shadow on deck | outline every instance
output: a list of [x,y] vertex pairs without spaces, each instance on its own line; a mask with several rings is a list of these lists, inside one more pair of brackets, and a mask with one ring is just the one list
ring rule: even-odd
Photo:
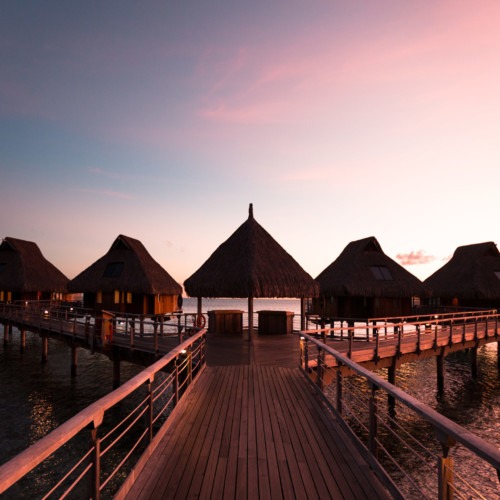
[[119,493],[117,498],[238,498],[326,498],[365,499],[390,498],[388,494],[310,383],[297,367],[299,360],[299,343],[296,335],[255,337],[252,346],[244,336],[232,337],[209,334],[207,340],[207,366],[190,392],[174,410],[161,439],[147,461],[135,470]]

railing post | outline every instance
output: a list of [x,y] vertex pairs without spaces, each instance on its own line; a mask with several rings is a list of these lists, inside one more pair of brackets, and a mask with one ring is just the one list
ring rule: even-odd
[[179,401],[179,355],[175,358],[174,365],[174,388],[175,404],[177,405]]
[[402,333],[402,329],[398,327],[397,330],[397,343],[396,356],[399,358],[401,355],[401,351]]
[[377,442],[378,436],[378,424],[377,415],[378,411],[377,398],[377,391],[378,387],[371,383],[371,395],[369,401],[369,450],[376,458],[378,454],[378,446]]
[[477,317],[475,317],[474,332],[474,340],[477,341],[478,339],[478,322]]
[[158,353],[159,350],[158,345],[158,336],[157,325],[155,321],[154,330],[154,349],[155,353]]
[[317,356],[317,380],[316,382],[318,386],[322,391],[323,389],[323,357],[322,350],[320,346],[317,346],[318,353]]
[[378,361],[379,359],[379,330],[376,328],[374,328],[373,333],[375,337],[375,348],[374,361]]
[[148,426],[149,442],[151,443],[153,439],[153,425],[154,415],[153,410],[154,412],[153,405],[154,401],[153,400],[153,388],[154,374],[150,379],[147,384],[148,398],[148,413],[147,411]]
[[101,467],[100,452],[100,439],[98,436],[98,427],[93,427],[91,430],[91,436],[93,447],[92,461],[93,465],[92,472],[93,470],[92,476],[91,491],[93,500],[100,500],[100,471]]
[[418,323],[416,326],[417,336],[417,340],[416,353],[418,356],[421,352],[421,335],[420,326]]
[[336,381],[336,408],[339,414],[342,415],[343,408],[342,405],[342,381],[341,364],[339,363],[337,368]]
[[305,365],[304,369],[305,369],[307,373],[309,370],[309,364],[308,345],[308,340],[306,339],[304,339],[304,357]]
[[440,440],[442,447],[442,456],[438,458],[438,500],[451,500],[454,498],[453,481],[453,466],[454,468],[453,458],[449,456],[449,450],[455,443],[455,441],[449,437],[445,436],[440,436],[438,433],[438,439]]
[[466,324],[467,326],[466,318],[464,318],[463,321],[462,341],[463,344],[465,344],[466,340]]
[[348,346],[348,358],[351,359],[352,357],[352,346],[354,331],[354,329],[351,330],[348,322],[347,330],[348,336],[349,345]]

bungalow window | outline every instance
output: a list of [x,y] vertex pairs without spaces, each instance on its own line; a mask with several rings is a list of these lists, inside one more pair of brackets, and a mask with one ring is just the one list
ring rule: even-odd
[[97,293],[96,299],[96,303],[101,304],[102,304],[102,290],[98,290]]
[[132,302],[132,294],[131,292],[127,292],[126,295],[126,300],[127,304],[131,304]]
[[[495,276],[499,279],[500,279],[500,271],[494,271]],[[0,273],[1,271],[1,267],[0,268]],[[1,263],[0,265],[1,266]]]
[[115,290],[114,293],[114,302],[115,304],[119,304],[120,302],[120,292],[119,290]]
[[120,276],[122,272],[124,267],[124,263],[122,262],[110,262],[112,263],[108,263],[103,274],[103,277],[107,277],[111,278],[118,277]]
[[390,272],[386,266],[371,266],[371,270],[374,276],[377,280],[384,281],[391,281],[393,280],[392,276]]
[[11,291],[8,291],[7,294],[7,300],[9,303],[12,299],[12,295]]
[[4,299],[4,291],[0,291],[0,301],[2,301],[3,303]]

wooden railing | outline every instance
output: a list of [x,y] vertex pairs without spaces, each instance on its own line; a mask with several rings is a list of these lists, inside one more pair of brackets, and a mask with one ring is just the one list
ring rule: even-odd
[[[57,471],[60,475],[43,491],[33,491],[36,485],[40,486],[47,474],[41,473],[37,481],[30,481],[30,496],[46,498],[52,496],[63,497],[72,492],[79,497],[99,499],[103,490],[111,494],[118,488],[117,475],[150,444],[183,394],[205,366],[206,330],[202,330],[114,391],[95,402],[24,451],[0,467],[0,494],[12,487],[31,471],[45,463],[46,470],[50,470],[51,479]],[[58,452],[64,455],[63,460],[55,458]],[[58,465],[55,470],[51,460]],[[88,433],[87,440],[81,433]],[[84,444],[90,440],[90,447]]]
[[[303,332],[301,336],[301,353],[300,366],[307,375],[313,379],[334,412],[338,415],[366,453],[374,468],[394,478],[390,488],[395,497],[452,498],[488,498],[492,492],[498,492],[498,483],[493,485],[490,475],[488,491],[482,493],[477,490],[487,486],[487,469],[492,466],[500,481],[500,449],[475,435],[373,373],[369,371],[311,335]],[[459,445],[482,461],[481,480],[474,483],[474,477],[464,477],[464,473],[458,474],[451,451]],[[436,446],[430,450],[424,447],[412,434],[410,429],[422,423],[430,427],[427,433],[435,434]],[[412,424],[405,429],[401,415],[406,412],[412,413]],[[428,480],[429,474],[423,479],[418,475],[422,469],[433,472],[436,481]],[[333,368],[325,365],[325,356],[334,357],[337,366]],[[342,367],[348,367],[357,377],[342,376]],[[409,456],[413,463],[411,473],[402,461]],[[385,395],[387,405],[382,404],[381,394]],[[422,464],[416,467],[415,462],[421,460]]]
[[[92,349],[105,349],[113,345],[138,349],[160,354],[170,351],[172,343],[164,345],[167,339],[175,338],[179,344],[184,338],[200,330],[200,315],[179,312],[157,315],[143,315],[123,313],[108,311],[96,311],[70,305],[63,305],[59,303],[31,301],[14,304],[0,303],[0,321],[11,322],[24,327],[76,338],[82,341]],[[203,327],[207,319],[203,317]]]
[[469,341],[487,340],[491,341],[500,340],[499,333],[499,323],[500,315],[494,310],[484,311],[466,312],[459,315],[455,313],[443,314],[435,314],[423,317],[419,316],[417,321],[413,316],[408,317],[386,318],[371,319],[365,323],[348,324],[337,327],[318,327],[303,332],[321,339],[325,342],[347,341],[347,356],[351,359],[356,342],[370,342],[373,347],[373,356],[371,360],[378,361],[381,347],[386,340],[394,346],[394,354],[398,356],[405,351],[419,353],[425,349],[434,349],[438,347],[449,346],[459,343],[464,344]]

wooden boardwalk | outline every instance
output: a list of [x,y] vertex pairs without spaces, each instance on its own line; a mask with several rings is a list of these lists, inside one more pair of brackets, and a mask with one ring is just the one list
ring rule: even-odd
[[127,498],[258,498],[305,498],[366,499],[389,498],[388,494],[316,392],[313,386],[298,369],[298,340],[296,336],[269,336],[256,338],[252,347],[240,336],[234,338],[208,335],[207,366],[189,395],[183,399],[169,422],[165,435],[132,485]]

